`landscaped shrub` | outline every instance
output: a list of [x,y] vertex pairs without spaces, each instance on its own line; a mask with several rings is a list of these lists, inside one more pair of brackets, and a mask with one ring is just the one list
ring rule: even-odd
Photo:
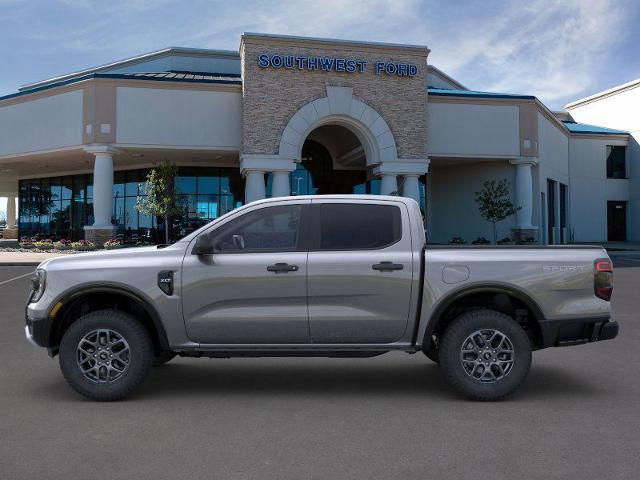
[[72,241],[70,240],[62,239],[53,243],[54,247],[54,248],[58,250],[69,250],[73,247],[71,247]]
[[497,241],[497,244],[500,245],[507,245],[511,244],[512,246],[516,242],[509,237],[505,237]]
[[472,242],[472,244],[477,245],[491,244],[490,243],[490,241],[484,237],[478,237],[477,239]]
[[453,237],[449,242],[449,244],[457,244],[459,245],[468,243],[461,237]]
[[32,246],[37,249],[44,250],[50,250],[54,248],[54,245],[51,239],[47,239],[43,240],[39,240],[32,242]]
[[96,245],[92,242],[85,240],[80,240],[76,242],[72,242],[71,245],[72,249],[80,251],[87,251],[94,250],[96,249]]
[[34,248],[33,246],[33,242],[31,237],[24,236],[20,238],[19,244],[21,248],[28,249]]
[[106,241],[102,246],[106,249],[114,249],[126,247],[119,240],[111,239]]

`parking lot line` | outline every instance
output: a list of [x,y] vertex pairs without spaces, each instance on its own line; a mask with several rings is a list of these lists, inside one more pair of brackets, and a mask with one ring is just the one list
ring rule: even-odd
[[33,274],[33,272],[29,272],[27,273],[13,278],[0,282],[0,286],[11,282],[25,277]]

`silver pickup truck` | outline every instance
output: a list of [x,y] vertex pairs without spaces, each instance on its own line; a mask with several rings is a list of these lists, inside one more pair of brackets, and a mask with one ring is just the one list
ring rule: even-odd
[[401,197],[343,195],[277,198],[254,202],[225,215],[170,246],[134,248],[68,256],[45,261],[37,268],[26,310],[27,339],[57,355],[63,375],[76,391],[92,399],[106,401],[126,397],[142,382],[152,366],[165,363],[176,355],[193,357],[288,356],[369,357],[396,350],[412,353],[421,352],[440,365],[445,377],[459,392],[475,400],[500,400],[515,390],[527,376],[533,350],[611,339],[618,335],[618,323],[611,320],[612,263],[601,247],[426,247],[423,221],[417,202]]

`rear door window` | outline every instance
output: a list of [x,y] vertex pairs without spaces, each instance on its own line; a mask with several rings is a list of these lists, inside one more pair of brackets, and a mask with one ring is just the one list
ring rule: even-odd
[[319,250],[368,250],[385,248],[399,241],[402,235],[401,216],[400,208],[394,205],[345,203],[325,203],[320,205]]

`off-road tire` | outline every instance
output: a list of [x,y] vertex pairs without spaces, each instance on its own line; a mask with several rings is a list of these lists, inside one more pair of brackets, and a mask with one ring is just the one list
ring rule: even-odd
[[[481,401],[495,401],[503,399],[512,393],[522,384],[530,369],[532,348],[530,340],[523,328],[507,315],[496,311],[483,309],[465,312],[456,318],[447,328],[442,337],[439,350],[440,365],[447,381],[458,391],[470,399]],[[484,383],[473,377],[465,370],[461,357],[464,342],[471,335],[480,330],[494,330],[506,335],[513,347],[513,363],[509,373],[492,383]]]
[[[59,362],[61,370],[65,378],[72,388],[82,395],[90,399],[98,401],[113,401],[121,399],[131,394],[144,380],[151,368],[154,357],[153,345],[145,327],[132,316],[128,314],[117,310],[108,309],[89,313],[81,317],[70,326],[64,334],[59,349]],[[77,358],[80,341],[92,332],[100,329],[108,329],[115,332],[126,341],[130,352],[128,366],[120,376],[112,381],[104,383],[97,383],[87,378],[79,367]]]

